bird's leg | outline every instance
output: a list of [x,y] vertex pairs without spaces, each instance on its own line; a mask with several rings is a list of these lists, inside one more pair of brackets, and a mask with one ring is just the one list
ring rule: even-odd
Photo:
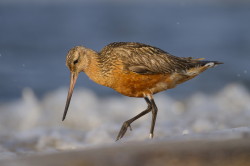
[[130,130],[132,130],[131,126],[129,125],[133,122],[139,118],[146,114],[152,110],[152,105],[149,99],[148,98],[148,97],[143,98],[145,99],[148,105],[147,109],[143,111],[134,117],[124,122],[122,126],[116,139],[116,141],[120,139],[124,136],[126,132],[128,127],[130,127]]
[[158,109],[156,105],[152,96],[150,96],[150,102],[152,105],[152,119],[150,132],[150,136],[148,137],[153,138],[154,134],[154,129],[157,115]]

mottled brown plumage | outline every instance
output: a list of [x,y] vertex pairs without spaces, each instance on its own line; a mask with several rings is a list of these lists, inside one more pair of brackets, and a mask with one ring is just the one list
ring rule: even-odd
[[64,113],[63,120],[65,119],[73,90],[79,72],[85,72],[91,80],[97,83],[111,88],[124,95],[132,97],[143,97],[146,101],[148,105],[147,109],[133,118],[125,122],[124,123],[117,137],[117,140],[123,137],[127,129],[132,122],[149,112],[152,111],[152,120],[150,132],[150,136],[152,139],[157,112],[157,108],[154,102],[152,95],[165,90],[173,88],[177,85],[191,79],[207,69],[221,63],[214,61],[202,61],[202,59],[184,58],[174,56],[158,48],[147,45],[146,44],[129,42],[118,42],[116,43],[112,43],[106,46],[98,53],[90,49],[81,46],[77,46],[71,49],[68,54],[66,59],[66,63],[71,73],[71,82]]

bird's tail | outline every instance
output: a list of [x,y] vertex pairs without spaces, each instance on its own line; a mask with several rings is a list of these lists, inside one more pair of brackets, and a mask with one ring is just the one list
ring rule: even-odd
[[183,82],[192,78],[198,75],[202,72],[208,69],[209,68],[214,67],[220,64],[224,64],[222,62],[214,61],[204,61],[203,58],[198,58],[200,59],[192,59],[194,64],[195,65],[187,70],[186,71],[185,75],[189,76],[188,78],[183,81],[182,79],[182,83]]

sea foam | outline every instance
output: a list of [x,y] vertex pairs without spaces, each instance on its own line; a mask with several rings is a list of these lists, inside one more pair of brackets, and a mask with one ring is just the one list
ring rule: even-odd
[[[38,99],[31,89],[24,89],[22,99],[0,104],[0,158],[9,158],[14,156],[31,154],[36,153],[43,153],[59,151],[70,149],[77,149],[116,143],[115,139],[123,122],[133,117],[145,109],[147,105],[143,99],[120,96],[112,96],[100,97],[90,90],[86,89],[76,89],[72,98],[67,117],[63,122],[61,121],[67,94],[67,88],[62,88],[45,95],[42,99]],[[155,130],[155,140],[169,138],[176,136],[187,135],[223,130],[245,126],[250,126],[250,95],[247,89],[240,84],[230,84],[225,87],[215,94],[209,95],[202,93],[192,93],[188,99],[180,100],[165,95],[168,93],[161,93],[154,96],[159,110]],[[132,124],[133,131],[128,130],[121,142],[129,141],[148,140],[151,118],[151,112]]]

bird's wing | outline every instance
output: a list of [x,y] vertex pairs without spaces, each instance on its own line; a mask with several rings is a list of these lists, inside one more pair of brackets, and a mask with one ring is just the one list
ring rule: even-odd
[[113,43],[113,44],[107,46],[112,47],[113,47],[112,51],[111,51],[113,55],[119,56],[123,64],[125,72],[126,71],[131,71],[140,74],[164,74],[176,72],[181,73],[186,70],[193,67],[197,66],[197,62],[200,60],[195,60],[191,58],[184,58],[176,57],[158,48],[143,44],[139,43]]

